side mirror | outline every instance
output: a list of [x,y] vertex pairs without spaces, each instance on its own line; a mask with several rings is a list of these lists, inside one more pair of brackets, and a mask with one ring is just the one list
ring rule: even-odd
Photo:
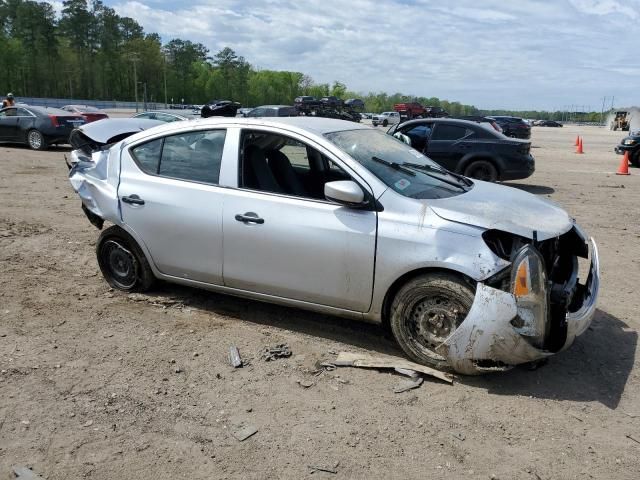
[[327,200],[351,207],[359,207],[365,204],[364,193],[358,184],[350,180],[345,180],[341,181],[337,181],[327,182],[324,187],[324,193]]

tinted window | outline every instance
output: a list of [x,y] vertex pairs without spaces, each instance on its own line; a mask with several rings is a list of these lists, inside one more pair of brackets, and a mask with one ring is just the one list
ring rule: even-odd
[[214,184],[218,183],[226,131],[221,130],[195,132],[167,137],[164,139],[158,175],[174,178]]
[[173,115],[160,113],[156,113],[158,114],[155,114],[155,119],[165,122],[172,122],[181,120],[180,118]]
[[[434,172],[428,168],[441,169],[434,162],[402,142],[377,130],[371,129],[357,129],[348,131],[341,131],[324,134],[330,141],[366,168],[394,191],[408,197],[422,199],[451,197],[465,191],[463,184],[456,185],[457,180],[444,173]],[[425,170],[421,170],[420,166],[425,166]],[[403,163],[408,166],[402,168]]]
[[463,127],[455,125],[437,124],[431,140],[457,140],[466,136],[468,131],[466,127]]
[[131,152],[138,166],[146,173],[153,174],[157,174],[162,146],[163,139],[158,139],[137,146],[132,149]]
[[15,108],[8,108],[0,112],[0,116],[16,116],[17,109]]
[[27,110],[23,108],[18,108],[17,111],[17,115],[20,116],[27,116],[32,117],[33,115]]
[[151,113],[143,113],[136,115],[135,118],[139,118],[154,119],[155,117],[155,115]]

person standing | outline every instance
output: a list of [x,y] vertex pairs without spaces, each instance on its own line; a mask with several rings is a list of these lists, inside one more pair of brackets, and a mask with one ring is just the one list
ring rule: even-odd
[[15,101],[13,93],[9,92],[6,96],[2,103],[2,108],[10,107],[15,106]]

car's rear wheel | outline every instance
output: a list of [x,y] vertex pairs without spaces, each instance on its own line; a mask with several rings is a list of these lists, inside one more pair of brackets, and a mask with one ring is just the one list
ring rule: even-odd
[[640,168],[640,149],[638,149],[630,155],[630,160],[631,164],[635,167]]
[[155,278],[146,258],[134,239],[120,227],[113,226],[106,229],[99,237],[96,250],[98,263],[104,277],[111,287],[125,291],[136,291],[141,292],[150,289],[154,282]]
[[30,148],[34,150],[44,150],[47,146],[46,141],[42,133],[35,129],[27,131],[27,143]]
[[449,367],[446,358],[436,352],[436,347],[443,343],[458,327],[466,317],[472,305],[475,294],[471,286],[455,275],[441,272],[417,276],[405,284],[396,294],[391,306],[390,317],[390,325],[396,341],[407,355],[416,362],[438,368]]
[[495,182],[498,178],[498,172],[495,166],[490,161],[486,160],[476,160],[467,165],[464,171],[464,175],[468,177],[480,180],[491,182]]

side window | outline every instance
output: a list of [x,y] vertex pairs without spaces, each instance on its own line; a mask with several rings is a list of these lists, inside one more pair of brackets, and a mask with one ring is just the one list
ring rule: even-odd
[[466,136],[468,132],[470,133],[467,128],[456,125],[437,124],[435,128],[432,136],[432,140],[457,140],[462,138]]
[[165,114],[161,113],[156,113],[158,114],[154,114],[155,119],[165,122],[172,122],[180,120],[179,118],[172,115]]
[[33,116],[30,112],[23,108],[18,108],[17,111],[17,115],[20,116],[26,116],[31,117]]
[[240,187],[268,192],[285,194],[313,199],[324,200],[324,185],[327,181],[351,179],[349,175],[314,148],[292,138],[267,132],[253,131],[244,131],[243,136],[240,162],[239,183]]
[[15,108],[7,108],[4,112],[6,116],[16,116],[17,112],[17,109]]
[[145,173],[152,174],[157,174],[159,165],[163,139],[161,138],[134,147],[131,151],[133,157],[137,164]]
[[218,184],[224,145],[226,130],[210,130],[193,132],[165,137],[162,150],[158,174],[162,176],[185,180],[214,184]]

